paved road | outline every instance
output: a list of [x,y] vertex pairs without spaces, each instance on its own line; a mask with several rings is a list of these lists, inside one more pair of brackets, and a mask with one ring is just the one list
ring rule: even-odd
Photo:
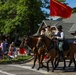
[[[30,61],[32,62],[21,64],[12,64],[4,65],[0,65],[0,75],[76,75],[76,71],[75,73],[74,69],[73,65],[74,67],[73,63],[72,65],[69,69],[67,66],[66,70],[64,70],[62,69],[63,63],[64,62],[60,62],[58,68],[53,72],[51,72],[51,64],[49,64],[50,66],[50,71],[48,72],[47,73],[46,68],[43,68],[39,70],[37,70],[38,64],[39,63],[36,63],[36,67],[33,69],[31,69],[31,67],[33,63],[33,61]],[[68,66],[68,61],[67,64]]]

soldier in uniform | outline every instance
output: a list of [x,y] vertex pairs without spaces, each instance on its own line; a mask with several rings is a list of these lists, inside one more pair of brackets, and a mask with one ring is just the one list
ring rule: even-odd
[[64,32],[62,30],[62,26],[60,25],[56,28],[58,29],[58,33],[56,34],[54,38],[56,38],[58,41],[57,46],[58,44],[58,49],[59,55],[62,59],[63,57],[63,49],[62,45],[63,47],[64,37]]
[[46,36],[51,39],[53,39],[53,34],[51,29],[50,26],[47,26],[45,29],[45,36]]
[[41,31],[40,35],[45,35],[45,29],[44,27]]

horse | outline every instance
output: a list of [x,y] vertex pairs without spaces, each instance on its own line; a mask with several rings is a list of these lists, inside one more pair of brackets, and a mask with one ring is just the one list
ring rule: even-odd
[[[56,61],[53,63],[54,58],[57,58],[55,57],[59,54],[58,53],[55,48],[56,46],[55,47],[54,42],[55,44],[57,43],[53,41],[55,40],[52,40],[45,36],[41,36],[41,38],[40,42],[44,43],[42,42],[44,42],[48,50],[47,54],[49,57],[49,59],[47,63],[48,70],[49,70],[48,63],[51,59],[52,65],[52,69],[53,67],[52,71],[55,71],[53,70],[57,67],[60,60],[60,58],[58,58],[58,62],[56,63]],[[63,69],[65,69],[66,66],[65,59],[69,57],[70,61],[69,64],[69,68],[70,66],[72,61],[74,61],[75,68],[76,70],[76,65],[74,57],[74,53],[76,53],[76,46],[72,43],[68,43],[69,47],[70,48],[65,47],[67,48],[63,47],[65,48],[64,53],[63,62],[64,60],[64,65]],[[53,52],[51,51],[54,51],[55,54],[53,56]],[[55,66],[54,68],[54,63],[57,64]],[[52,50],[52,49],[53,49],[54,50]]]
[[30,37],[26,37],[25,44],[26,45],[27,45],[33,50],[34,56],[34,63],[32,67],[32,70],[35,66],[35,64],[38,58],[39,62],[39,67],[36,69],[38,70],[42,67],[43,67],[42,63],[44,55],[45,55],[45,53],[46,49],[47,50],[45,45],[44,47],[44,45],[39,47],[38,45],[37,45],[39,40],[39,36],[36,37],[32,36]]
[[[73,60],[74,64],[74,70],[76,70],[76,64],[75,60],[74,55],[76,52],[76,48],[75,44],[69,42],[68,45],[69,45],[69,49],[67,50],[66,48],[63,52],[64,58],[64,65],[63,69],[65,69],[66,65],[66,64],[65,60],[68,59],[70,60],[68,67],[70,67]],[[60,59],[58,59],[57,63],[54,64],[56,64],[54,69],[58,66]]]
[[47,66],[46,67],[48,72],[49,70],[49,63],[51,60],[52,68],[52,73],[54,70],[54,58],[58,57],[57,56],[57,50],[55,49],[55,45],[53,40],[44,35],[39,36],[39,38],[40,38],[37,44],[39,47],[40,44],[44,44],[45,45],[47,50],[46,53],[47,58],[48,58],[46,62]]

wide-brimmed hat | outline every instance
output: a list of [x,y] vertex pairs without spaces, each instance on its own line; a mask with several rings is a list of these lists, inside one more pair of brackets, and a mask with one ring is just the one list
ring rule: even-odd
[[45,28],[49,28],[48,27],[50,28],[50,26],[45,26]]
[[61,25],[60,25],[56,28],[60,29],[63,29]]

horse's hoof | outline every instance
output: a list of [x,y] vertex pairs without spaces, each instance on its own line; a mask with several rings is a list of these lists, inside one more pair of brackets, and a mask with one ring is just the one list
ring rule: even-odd
[[62,68],[65,69],[65,67]]
[[52,69],[52,72],[54,72],[54,69]]
[[76,68],[74,68],[74,71],[76,71]]
[[54,69],[56,69],[58,65],[55,65]]
[[49,70],[46,71],[49,72]]
[[67,66],[70,67],[70,66],[71,65]]
[[43,66],[42,66],[39,68],[43,68]]
[[47,69],[47,72],[49,72],[49,69]]
[[57,67],[52,68],[55,70],[56,68]]
[[38,71],[40,68],[37,68]]
[[34,69],[34,67],[31,68]]

